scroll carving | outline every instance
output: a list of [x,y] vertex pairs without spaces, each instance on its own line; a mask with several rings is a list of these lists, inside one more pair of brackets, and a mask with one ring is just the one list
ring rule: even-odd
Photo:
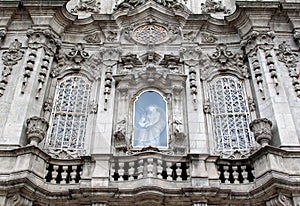
[[266,203],[266,206],[293,206],[292,200],[288,197],[282,194],[279,194],[279,196],[272,199]]
[[293,53],[289,45],[284,41],[279,45],[279,52],[277,52],[277,54],[278,60],[284,63],[289,72],[289,75],[292,79],[292,84],[297,95],[297,97],[299,97],[300,99],[300,89],[299,72],[297,69],[297,61],[298,63],[297,56],[299,56],[295,53]]
[[10,44],[8,51],[3,52],[2,58],[4,66],[2,73],[2,77],[0,83],[0,97],[3,96],[5,90],[8,83],[9,77],[11,75],[13,68],[13,66],[17,64],[22,58],[24,53],[21,49],[22,44],[16,39]]
[[24,197],[19,194],[14,194],[12,197],[8,198],[8,200],[6,206],[32,206],[33,204],[34,203],[30,200]]

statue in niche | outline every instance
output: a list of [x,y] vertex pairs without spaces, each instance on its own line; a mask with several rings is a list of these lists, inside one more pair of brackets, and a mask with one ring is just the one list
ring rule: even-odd
[[166,127],[167,123],[166,118],[166,104],[161,95],[156,92],[148,91],[140,95],[138,99],[135,103],[135,109],[134,132],[134,137],[133,146],[138,147],[144,147],[148,146],[157,147],[167,147],[167,134]]

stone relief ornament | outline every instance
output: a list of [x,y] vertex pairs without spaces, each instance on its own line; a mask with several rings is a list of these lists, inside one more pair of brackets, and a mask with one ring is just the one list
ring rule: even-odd
[[79,64],[83,62],[90,57],[89,53],[86,52],[84,47],[81,43],[77,43],[79,44],[76,44],[74,48],[72,48],[70,52],[66,54],[67,58],[72,61],[76,63],[77,64]]
[[203,70],[201,78],[204,80],[205,79],[206,79],[213,74],[227,71],[228,72],[233,72],[238,74],[242,77],[244,78],[248,78],[249,77],[248,70],[247,66],[244,63],[244,57],[243,55],[238,53],[234,54],[229,50],[228,50],[226,45],[222,44],[220,44],[216,47],[216,51],[211,55],[209,55],[209,57],[212,61],[209,67],[204,67]]
[[3,95],[10,76],[13,69],[13,66],[17,64],[22,58],[24,53],[25,52],[21,50],[22,43],[20,43],[16,38],[10,45],[8,51],[4,51],[2,57],[2,59],[4,66],[2,73],[2,77],[0,83],[0,97]]
[[[177,0],[123,0],[121,3],[117,4],[115,8],[114,9],[115,11],[129,9],[134,9],[141,5],[142,5],[149,1],[152,1],[163,6],[167,8],[180,9],[186,10],[185,9],[187,8]],[[185,3],[187,3],[187,0],[184,0]]]
[[272,199],[268,201],[267,200],[266,206],[293,206],[291,198],[287,197],[286,195],[280,194],[279,195],[279,196]]
[[107,42],[113,42],[117,40],[118,33],[113,31],[109,31],[105,32],[105,37]]
[[300,89],[299,72],[297,68],[297,64],[298,60],[297,61],[298,54],[292,52],[292,51],[289,45],[284,41],[279,45],[279,52],[277,52],[277,54],[278,60],[284,63],[289,72],[289,75],[292,79],[292,84],[297,95],[297,97],[299,97],[300,99]]
[[144,44],[158,44],[162,43],[166,41],[168,37],[168,31],[165,27],[157,25],[151,24],[147,24],[149,25],[143,25],[139,27],[136,28],[133,32],[133,39],[139,43]]
[[0,29],[0,42],[1,42],[5,39],[7,31],[6,29]]
[[223,5],[222,1],[210,0],[206,0],[205,3],[201,3],[202,8],[201,9],[203,13],[209,13],[207,14],[211,13],[224,12],[222,13],[226,14],[230,13],[230,9],[228,9]]
[[217,37],[211,34],[207,33],[202,33],[201,35],[202,39],[201,37],[203,43],[214,43],[218,40]]
[[67,7],[66,5],[68,11],[73,14],[78,15],[78,18],[83,19],[81,18],[86,18],[92,15],[93,14],[99,13],[101,9],[100,4],[101,6],[100,0],[71,0],[67,3]]
[[24,197],[19,194],[14,194],[13,196],[9,197],[7,201],[6,206],[32,206],[33,204],[34,203],[30,200]]
[[99,43],[97,44],[101,43],[101,40],[99,34],[95,33],[94,34],[90,34],[85,36],[85,37],[82,39],[88,43],[94,44]]
[[118,153],[120,152],[124,152],[124,153],[128,150],[127,146],[128,147],[126,139],[126,118],[123,118],[117,122],[116,131],[114,133],[114,144],[116,149]]
[[185,31],[187,32],[183,32],[183,39],[186,41],[193,42],[194,41],[196,37],[198,32],[194,31]]

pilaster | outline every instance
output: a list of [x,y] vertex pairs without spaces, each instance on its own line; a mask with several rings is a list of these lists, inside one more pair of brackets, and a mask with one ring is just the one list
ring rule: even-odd
[[[19,69],[18,76],[19,81],[16,81],[16,86],[13,91],[11,108],[7,116],[7,122],[4,128],[3,134],[3,138],[8,140],[4,143],[13,146],[23,145],[26,144],[26,140],[24,136],[25,122],[28,117],[33,116],[40,116],[44,100],[45,86],[47,83],[49,76],[54,54],[58,45],[58,36],[53,33],[49,28],[34,28],[27,31],[28,42],[28,47],[25,53],[24,58],[25,64]],[[18,114],[18,118],[16,118],[15,114]]]
[[294,125],[291,109],[288,100],[287,94],[283,87],[283,83],[281,78],[280,67],[276,57],[273,40],[276,35],[271,31],[261,31],[257,30],[252,32],[244,38],[241,44],[244,48],[248,58],[254,87],[256,95],[257,104],[260,117],[269,118],[274,124],[273,137],[272,144],[276,146],[295,146],[299,144],[295,124]]

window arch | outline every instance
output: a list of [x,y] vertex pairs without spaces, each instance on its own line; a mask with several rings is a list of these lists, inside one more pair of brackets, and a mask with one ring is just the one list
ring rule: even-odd
[[235,77],[231,76],[221,76],[217,77],[209,83],[209,91],[211,106],[211,110],[213,130],[215,141],[216,151],[222,154],[223,157],[231,157],[234,153],[238,152],[243,156],[249,152],[253,146],[254,141],[253,137],[250,132],[249,126],[250,118],[250,113],[248,107],[244,85],[243,81],[240,80]]
[[45,147],[53,153],[59,153],[63,151],[69,154],[74,155],[83,152],[84,148],[86,126],[88,113],[88,107],[91,89],[91,83],[86,77],[80,76],[68,76],[57,82],[55,93],[50,122],[49,134],[45,143]]
[[167,104],[163,96],[157,91],[148,90],[141,93],[136,99],[134,103],[134,130],[133,147],[145,147],[149,146],[156,147],[168,147],[167,115]]

